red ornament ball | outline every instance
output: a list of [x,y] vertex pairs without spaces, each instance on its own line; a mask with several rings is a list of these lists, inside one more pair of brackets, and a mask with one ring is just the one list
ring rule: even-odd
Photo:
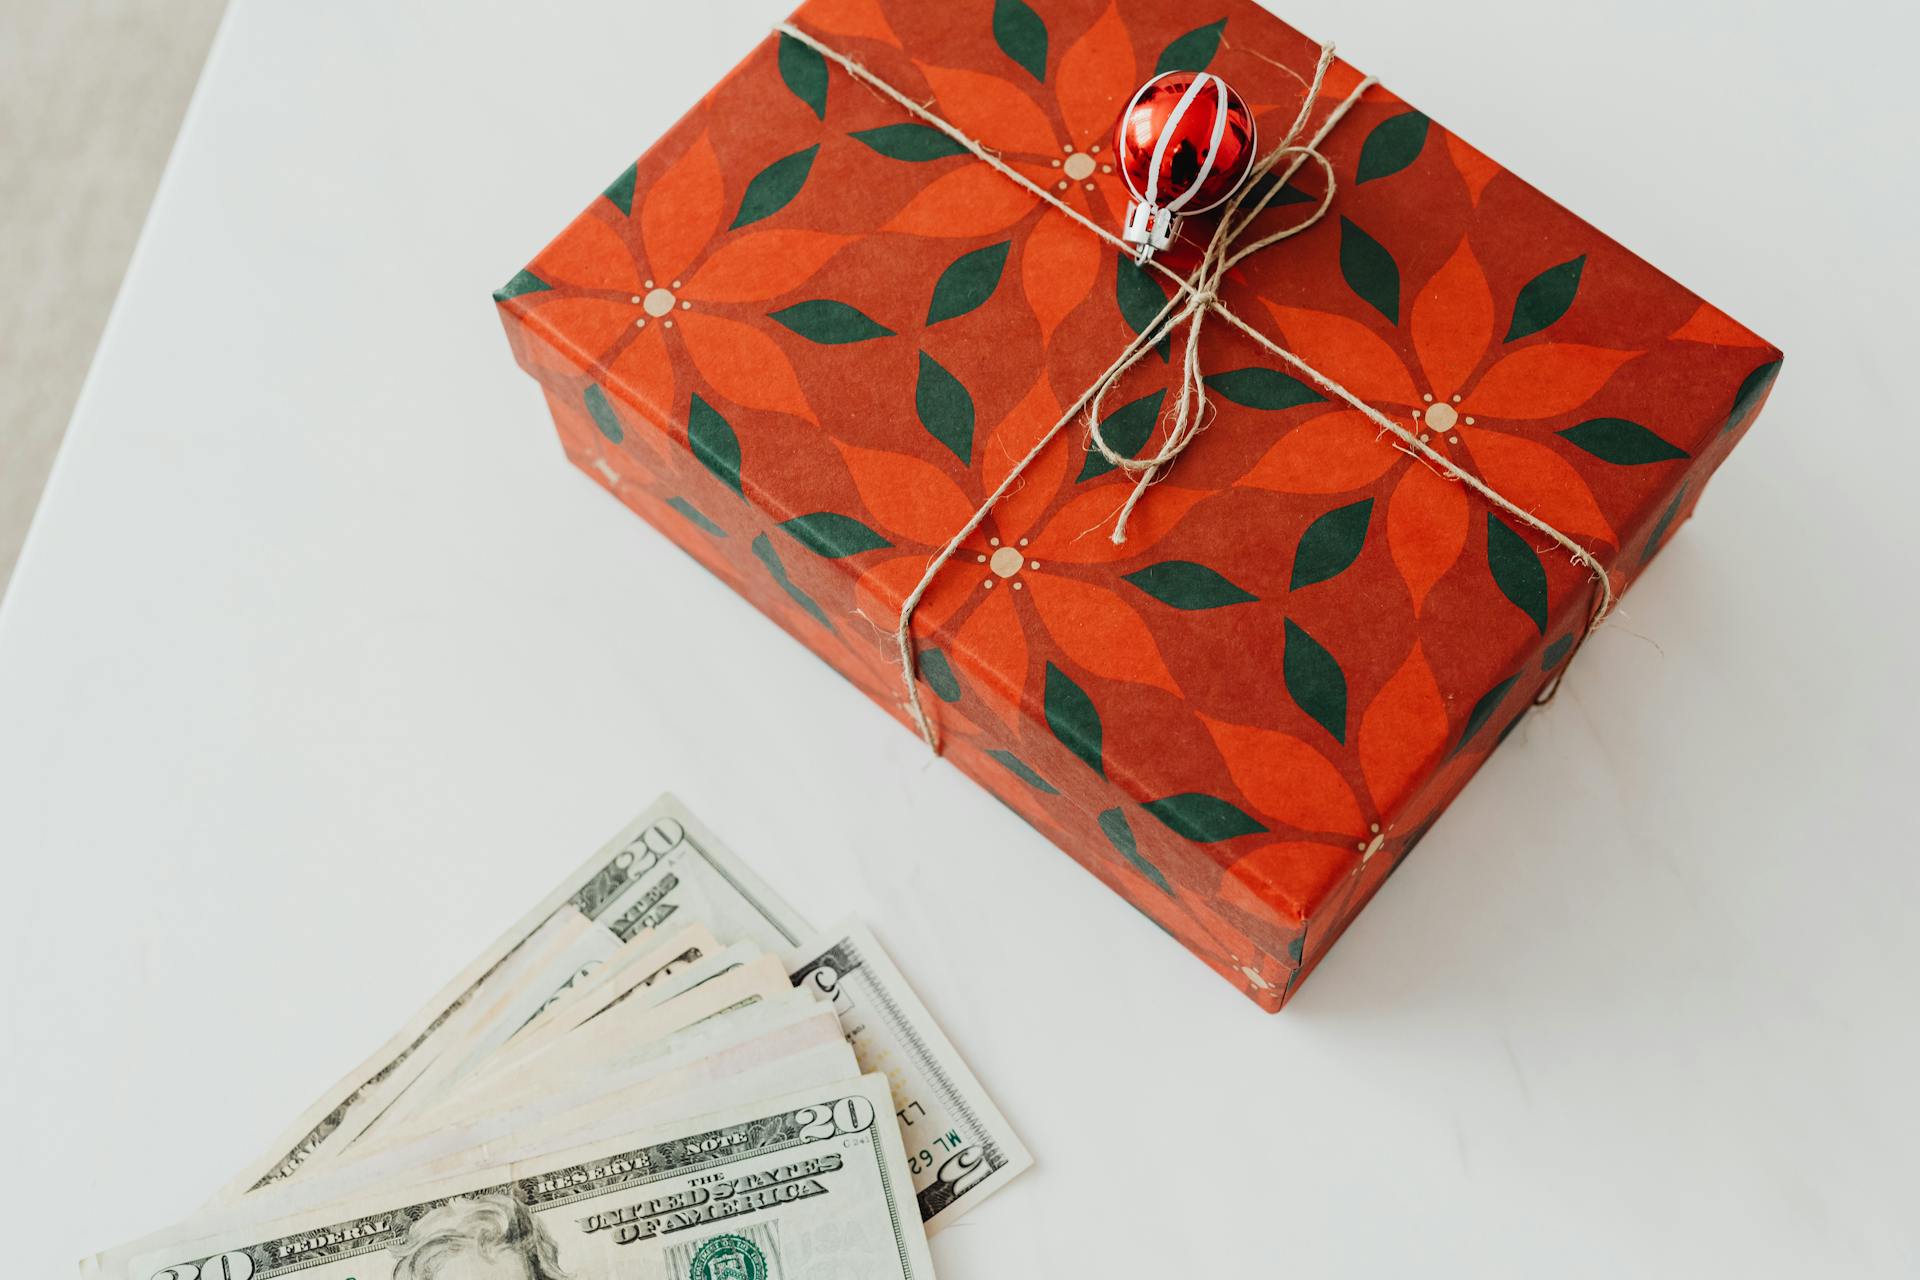
[[1123,112],[1116,127],[1115,149],[1119,170],[1134,199],[1142,205],[1180,216],[1202,212],[1224,203],[1245,180],[1257,158],[1257,126],[1244,100],[1219,77],[1206,72],[1174,71],[1159,75],[1142,86]]

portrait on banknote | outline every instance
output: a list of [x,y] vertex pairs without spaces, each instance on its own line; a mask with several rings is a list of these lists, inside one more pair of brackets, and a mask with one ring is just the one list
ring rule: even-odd
[[421,1216],[392,1248],[394,1263],[393,1280],[586,1280],[571,1276],[560,1267],[557,1245],[544,1226],[515,1198],[502,1192],[455,1198]]

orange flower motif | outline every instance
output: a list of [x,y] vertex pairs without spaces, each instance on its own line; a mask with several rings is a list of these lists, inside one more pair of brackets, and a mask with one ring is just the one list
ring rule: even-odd
[[[1495,308],[1488,283],[1467,239],[1414,297],[1407,326],[1414,363],[1367,325],[1347,316],[1266,302],[1289,349],[1370,404],[1406,421],[1422,441],[1476,473],[1496,491],[1570,536],[1617,544],[1618,537],[1576,468],[1538,437],[1537,425],[1561,417],[1593,398],[1618,368],[1640,352],[1532,338],[1517,316],[1506,341],[1495,342]],[[1340,408],[1308,420],[1284,436],[1241,481],[1243,485],[1289,493],[1339,493],[1371,485],[1397,466],[1402,470],[1387,502],[1387,530],[1392,557],[1419,611],[1432,587],[1454,566],[1466,546],[1471,516],[1468,491],[1382,440],[1377,426],[1356,410]],[[1579,259],[1548,270],[1569,302],[1582,265]],[[1559,317],[1554,311],[1537,328]]]
[[[976,70],[920,66],[936,96],[935,109],[963,132],[992,148],[1016,170],[1098,224],[1118,230],[1128,199],[1111,162],[1111,133],[1121,110],[1139,84],[1135,47],[1115,5],[1062,53],[1051,75],[1054,111],[1011,80]],[[977,236],[1008,228],[1033,212],[1034,198],[985,165],[970,162],[929,185],[884,228],[926,235]],[[1057,209],[1047,207],[1029,232],[1022,258],[1022,284],[1045,338],[1094,286],[1108,247]]]
[[699,376],[718,396],[734,404],[816,420],[787,356],[756,319],[762,308],[741,309],[785,294],[813,275],[851,237],[797,229],[750,229],[720,239],[726,207],[725,179],[709,140],[704,133],[653,183],[632,215],[625,214],[611,193],[575,220],[530,266],[531,286],[516,280],[513,297],[527,324],[559,352],[603,369],[606,378],[668,417],[677,413],[681,395],[670,345],[681,344]]
[[[1092,485],[1045,516],[1082,453],[1062,437],[1049,446],[941,571],[914,613],[915,633],[922,640],[958,617],[950,656],[1007,725],[1014,726],[1029,678],[1031,628],[1039,628],[1067,658],[1098,677],[1178,690],[1144,618],[1121,593],[1110,564],[1147,553],[1206,493],[1162,484],[1134,517],[1125,546],[1115,546],[1107,535],[1128,486],[1115,484]],[[1013,462],[1024,456],[1062,411],[1044,376],[980,447],[965,488],[941,467],[915,457],[836,442],[869,514],[901,554],[877,563],[858,579],[856,597],[861,614],[888,633],[895,628],[903,601],[920,580],[932,555],[965,524]]]

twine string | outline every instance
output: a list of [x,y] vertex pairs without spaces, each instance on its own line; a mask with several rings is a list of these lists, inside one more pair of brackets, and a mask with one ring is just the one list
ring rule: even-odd
[[[1333,45],[1322,45],[1315,71],[1293,123],[1278,145],[1261,157],[1220,216],[1201,261],[1190,276],[1182,276],[1154,259],[1146,263],[1171,282],[1175,291],[1157,313],[1010,470],[928,564],[921,578],[902,603],[895,634],[910,717],[930,748],[939,752],[938,735],[920,697],[911,622],[915,611],[946,564],[1058,435],[1084,411],[1091,443],[1113,467],[1138,478],[1116,515],[1112,542],[1124,544],[1127,521],[1149,486],[1185,451],[1205,425],[1209,408],[1200,358],[1200,335],[1205,319],[1215,314],[1325,394],[1364,415],[1390,444],[1479,495],[1485,502],[1550,539],[1590,573],[1597,586],[1585,633],[1589,634],[1613,608],[1615,592],[1610,574],[1591,551],[1543,519],[1510,500],[1424,442],[1418,436],[1238,316],[1218,298],[1225,274],[1249,256],[1308,229],[1326,216],[1337,189],[1334,167],[1318,147],[1376,80],[1364,77],[1330,112],[1309,141],[1300,142],[1334,58]],[[1100,408],[1105,396],[1148,351],[1184,325],[1179,391],[1162,446],[1145,459],[1118,454],[1101,434]],[[1134,247],[1010,166],[992,150],[844,53],[786,22],[774,29],[814,50],[881,96],[949,138],[975,158],[1131,258]],[[1327,181],[1319,202],[1309,217],[1240,244],[1254,222],[1303,165],[1311,161],[1320,167]],[[1285,162],[1286,170],[1270,183],[1261,182]]]

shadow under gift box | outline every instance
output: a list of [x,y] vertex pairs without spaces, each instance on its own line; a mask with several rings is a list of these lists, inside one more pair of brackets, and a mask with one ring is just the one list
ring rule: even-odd
[[[1276,1010],[1572,653],[1594,603],[1594,580],[1546,537],[1428,467],[1216,317],[1201,340],[1213,417],[1134,513],[1124,546],[1108,536],[1132,482],[1089,448],[1083,425],[1060,433],[939,574],[913,618],[922,693],[946,756],[1265,1008]],[[792,38],[772,35],[495,296],[517,360],[542,385],[569,458],[906,723],[894,636],[901,606],[934,555],[1167,300],[1162,279]],[[1692,510],[1705,482],[1757,415],[1781,361],[1779,351],[1376,85],[1322,143],[1339,181],[1328,217],[1242,264],[1221,290],[1225,306],[1514,502],[1595,553],[1624,589]],[[813,0],[793,22],[935,111],[1099,225],[1118,228],[1126,201],[1109,153],[1112,124],[1137,85],[1159,70],[1206,67],[1237,87],[1274,140],[1298,111],[1318,46],[1247,1],[1059,0],[956,6],[917,0]],[[1124,453],[1150,453],[1176,393],[1164,342],[1107,397],[1106,438]],[[1308,213],[1322,193],[1309,165],[1264,216],[1277,227]],[[1362,78],[1337,62],[1314,109],[1321,120]]]

